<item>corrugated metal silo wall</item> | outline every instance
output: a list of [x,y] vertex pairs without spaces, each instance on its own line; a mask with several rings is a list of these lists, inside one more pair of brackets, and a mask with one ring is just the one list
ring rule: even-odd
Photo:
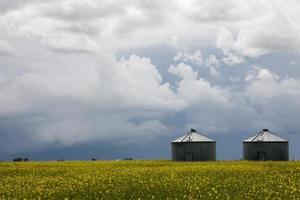
[[172,143],[172,160],[177,161],[199,161],[212,160],[216,160],[216,142],[183,142],[179,143]]
[[259,154],[261,153],[265,153],[265,156],[266,160],[289,160],[289,147],[288,142],[243,142],[243,159],[248,160],[259,160]]

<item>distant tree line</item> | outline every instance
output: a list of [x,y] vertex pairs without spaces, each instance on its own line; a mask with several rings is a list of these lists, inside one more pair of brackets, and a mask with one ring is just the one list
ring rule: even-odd
[[25,162],[30,160],[27,158],[23,158],[19,157],[12,160],[15,162],[23,162],[21,161]]
[[[13,161],[16,162],[25,162],[30,160],[28,158],[16,157],[18,158],[14,158]],[[124,160],[135,160],[131,157],[125,157]],[[93,158],[91,158],[91,161],[96,161],[99,159]],[[59,159],[56,161],[61,161],[59,162],[64,161],[65,161],[65,159]]]
[[124,160],[135,160],[133,158],[129,157],[125,157]]

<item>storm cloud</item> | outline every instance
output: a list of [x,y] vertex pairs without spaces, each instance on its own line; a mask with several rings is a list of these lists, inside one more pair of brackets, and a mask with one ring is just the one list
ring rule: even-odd
[[216,1],[177,0],[159,1],[107,0],[103,1],[87,0],[82,1],[68,0],[40,1],[29,0],[25,1],[1,1],[0,6],[0,150],[4,155],[26,151],[37,152],[47,148],[52,149],[77,145],[87,145],[92,142],[116,143],[122,145],[156,141],[163,137],[173,138],[180,132],[192,127],[214,135],[241,134],[267,127],[286,136],[299,133],[300,89],[299,51],[300,47],[299,27],[300,23],[299,5],[298,1],[261,1],[241,2],[236,0]]

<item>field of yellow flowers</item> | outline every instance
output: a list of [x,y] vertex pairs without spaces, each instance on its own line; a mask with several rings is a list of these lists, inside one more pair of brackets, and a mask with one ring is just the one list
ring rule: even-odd
[[52,161],[47,162],[0,162],[0,199],[119,199],[300,199],[300,162],[295,161],[283,162],[258,162],[236,161],[196,162],[149,161],[66,161],[62,162]]

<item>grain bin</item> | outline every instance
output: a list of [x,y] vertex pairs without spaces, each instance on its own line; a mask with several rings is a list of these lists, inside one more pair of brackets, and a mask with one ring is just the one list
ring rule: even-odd
[[195,129],[191,129],[191,131],[171,142],[172,150],[172,160],[177,161],[199,161],[212,160],[216,160],[216,141],[213,140],[207,137],[202,134],[198,133]]
[[277,135],[271,132],[267,129],[262,129],[259,133],[243,141],[243,159],[248,160],[289,160],[289,146],[288,141]]

